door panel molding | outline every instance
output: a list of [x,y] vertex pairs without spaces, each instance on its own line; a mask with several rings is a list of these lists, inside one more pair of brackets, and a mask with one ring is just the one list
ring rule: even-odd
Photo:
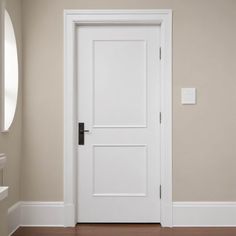
[[[148,184],[148,148],[146,144],[94,144],[92,145],[93,149],[93,196],[100,197],[106,197],[104,196],[111,197],[145,197],[147,196]],[[144,155],[145,160],[144,163],[145,163],[144,167],[145,173],[145,185],[144,192],[142,193],[135,192],[131,193],[124,192],[120,193],[107,193],[109,192],[103,193],[95,193],[95,174],[94,176],[95,170],[95,149],[98,148],[112,148],[110,147],[117,148],[142,148],[144,149],[145,157]]]
[[64,213],[64,226],[74,226],[77,221],[76,217],[77,191],[77,140],[77,115],[76,100],[77,88],[76,84],[75,49],[75,34],[77,25],[101,25],[106,24],[114,25],[121,24],[150,25],[160,25],[161,29],[161,46],[162,50],[161,69],[161,111],[162,115],[161,132],[161,182],[162,188],[161,211],[161,225],[172,227],[172,11],[170,10],[65,10],[64,13],[64,202],[65,206]]

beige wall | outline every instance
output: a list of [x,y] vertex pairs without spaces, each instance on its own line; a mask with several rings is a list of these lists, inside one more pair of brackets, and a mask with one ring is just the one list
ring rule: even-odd
[[3,236],[7,236],[7,200],[5,199],[1,201],[0,202],[0,235]]
[[7,204],[7,208],[11,206],[20,200],[20,175],[21,153],[22,126],[22,93],[21,89],[22,85],[21,70],[21,36],[21,0],[6,0],[6,8],[10,15],[15,29],[15,33],[18,46],[19,59],[20,75],[18,101],[16,113],[14,120],[9,132],[5,133],[0,133],[0,153],[5,153],[7,157],[7,166],[4,172],[4,185],[9,186],[9,196],[5,202]]
[[[174,201],[236,201],[236,174],[235,170],[236,162],[236,105],[236,10],[236,1],[232,0],[94,0],[23,0],[23,39],[24,69],[23,125],[24,129],[23,146],[22,200],[52,201],[63,200],[63,9],[132,8],[168,8],[173,9],[173,191]],[[189,86],[197,87],[198,93],[198,104],[194,106],[181,106],[180,101],[180,88]]]
[[[4,168],[3,183],[4,185],[9,186],[9,197],[0,202],[0,236],[7,236],[7,209],[19,201],[20,201],[20,180],[21,162],[21,158],[22,120],[22,89],[21,66],[22,61],[21,58],[22,45],[21,36],[21,0],[6,0],[5,6],[9,13],[15,30],[16,39],[18,48],[19,64],[19,90],[17,107],[15,117],[9,132],[5,133],[0,133],[0,153],[5,153],[7,157],[7,166],[5,170]],[[0,2],[2,4],[2,0]]]

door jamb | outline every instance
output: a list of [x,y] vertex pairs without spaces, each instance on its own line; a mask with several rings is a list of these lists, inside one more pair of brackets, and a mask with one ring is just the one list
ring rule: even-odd
[[75,34],[76,26],[81,25],[110,24],[149,24],[161,26],[161,46],[162,50],[161,71],[161,111],[162,115],[161,134],[161,184],[162,188],[161,211],[161,226],[172,227],[172,10],[167,9],[161,10],[155,10],[65,10],[64,13],[64,226],[74,226],[77,222],[76,216],[77,206],[77,147],[77,127],[76,88],[75,67],[74,63],[75,59]]

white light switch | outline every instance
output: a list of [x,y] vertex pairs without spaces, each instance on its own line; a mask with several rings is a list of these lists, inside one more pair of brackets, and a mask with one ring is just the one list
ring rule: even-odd
[[182,88],[181,91],[181,103],[184,104],[196,104],[196,88]]

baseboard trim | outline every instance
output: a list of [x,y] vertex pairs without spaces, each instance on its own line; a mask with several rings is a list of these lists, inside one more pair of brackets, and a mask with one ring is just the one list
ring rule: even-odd
[[193,227],[191,226],[198,227],[236,227],[236,202],[173,202],[173,226],[180,227]]
[[[176,227],[236,227],[236,202],[173,202],[173,226]],[[26,226],[35,227],[33,226],[62,227],[69,226],[70,219],[65,219],[65,212],[69,212],[72,217],[74,213],[74,205],[65,205],[64,202],[19,202],[14,205],[8,210],[8,235],[12,235],[20,226]]]
[[64,226],[67,227],[72,227],[76,225],[77,221],[75,220],[76,218],[76,213],[74,204],[65,204],[64,207]]
[[32,227],[36,226],[41,227],[41,226],[54,227],[64,227],[65,224],[64,219],[64,202],[19,202],[8,209],[8,235],[12,235],[20,226],[28,226]]
[[17,202],[17,203],[13,205],[13,206],[8,209],[8,214],[7,218],[9,219],[7,219],[8,225],[8,234],[9,236],[13,234],[20,226],[21,211],[20,207],[21,209],[21,202]]
[[22,202],[21,205],[21,226],[59,226],[64,227],[64,203],[62,202]]

